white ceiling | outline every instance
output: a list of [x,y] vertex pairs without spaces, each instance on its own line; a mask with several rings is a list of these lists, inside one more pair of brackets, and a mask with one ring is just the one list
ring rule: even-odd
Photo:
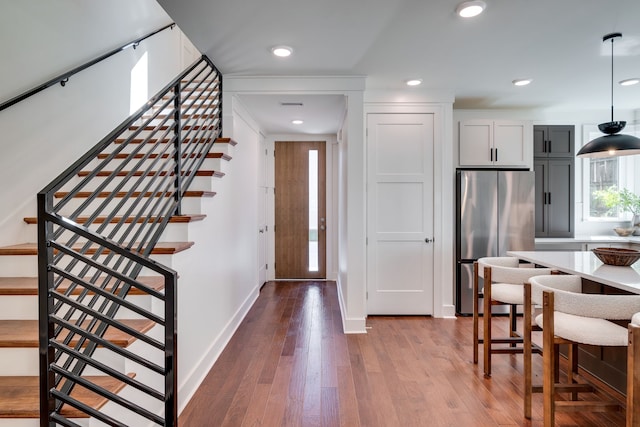
[[[494,109],[517,108],[538,108],[567,111],[601,108],[604,122],[609,118],[611,66],[610,43],[602,43],[602,35],[620,31],[624,37],[615,41],[615,81],[640,76],[640,0],[488,0],[485,12],[476,18],[464,19],[455,15],[456,0],[158,0],[168,13],[201,51],[209,56],[225,75],[258,76],[281,75],[320,76],[350,75],[367,76],[367,89],[405,89],[404,81],[409,78],[422,78],[421,90],[449,91],[455,95],[454,108]],[[242,100],[268,132],[316,132],[305,125],[291,129],[291,109],[278,106],[285,99],[275,96],[249,96]],[[336,104],[341,98],[318,99],[299,96],[305,110],[313,111],[315,119],[307,122],[318,132],[335,132]],[[614,86],[615,109],[640,109],[640,85],[624,87]],[[269,47],[282,44],[294,47],[294,55],[286,59],[274,58]],[[519,88],[512,86],[512,80],[525,77],[534,79],[531,85]]]

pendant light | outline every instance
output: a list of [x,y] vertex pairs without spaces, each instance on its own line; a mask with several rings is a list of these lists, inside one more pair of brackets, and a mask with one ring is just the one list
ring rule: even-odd
[[614,121],[613,92],[613,45],[615,38],[622,37],[622,33],[612,33],[604,36],[603,41],[611,40],[611,121],[599,124],[598,127],[600,131],[606,134],[589,142],[583,146],[577,154],[577,157],[594,158],[612,157],[629,155],[640,154],[640,139],[630,135],[618,134],[626,126],[626,121]]

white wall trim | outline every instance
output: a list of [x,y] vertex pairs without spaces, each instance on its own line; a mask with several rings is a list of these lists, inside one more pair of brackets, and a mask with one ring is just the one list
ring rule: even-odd
[[348,318],[345,316],[346,310],[343,293],[342,292],[343,287],[340,284],[339,279],[337,282],[337,291],[340,308],[342,314],[342,318],[343,332],[346,334],[366,334],[366,317],[356,318]]

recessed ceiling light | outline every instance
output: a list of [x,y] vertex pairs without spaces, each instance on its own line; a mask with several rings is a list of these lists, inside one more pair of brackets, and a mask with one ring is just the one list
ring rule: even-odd
[[295,119],[290,122],[295,125],[300,125],[304,123],[304,121],[299,119]]
[[472,1],[467,1],[460,4],[458,6],[456,9],[456,13],[460,16],[465,18],[472,17],[476,16],[483,12],[486,7],[486,2],[478,0],[474,0]]
[[619,82],[620,85],[625,86],[629,86],[634,85],[640,83],[640,78],[629,78],[631,79],[626,79]]
[[517,79],[512,81],[513,85],[518,86],[525,86],[531,83],[532,81],[532,79]]
[[409,79],[411,80],[407,80],[406,83],[407,86],[417,86],[421,84],[422,82],[422,80],[420,79]]
[[291,55],[293,51],[294,50],[290,47],[286,46],[276,46],[271,49],[271,50],[274,55],[280,57],[287,57]]

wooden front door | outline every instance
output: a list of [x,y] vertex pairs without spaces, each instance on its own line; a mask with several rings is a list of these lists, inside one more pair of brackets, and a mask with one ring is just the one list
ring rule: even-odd
[[275,141],[275,279],[309,279],[326,277],[326,225],[325,204],[326,200],[325,181],[325,142]]

